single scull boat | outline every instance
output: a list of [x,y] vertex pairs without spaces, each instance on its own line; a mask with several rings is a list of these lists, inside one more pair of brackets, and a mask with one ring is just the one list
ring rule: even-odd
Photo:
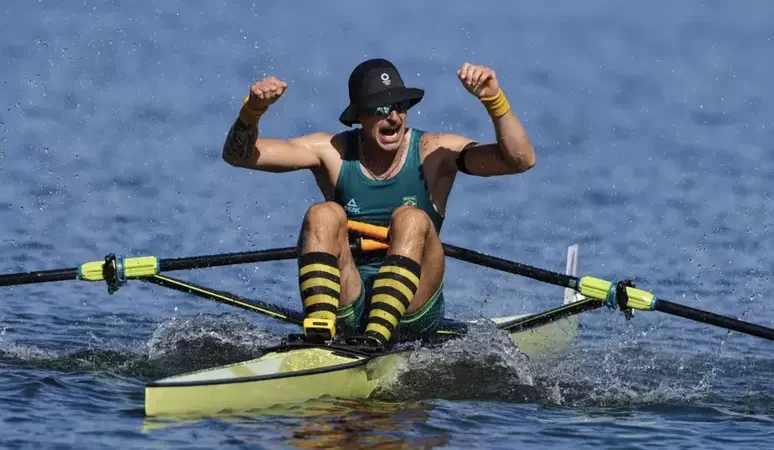
[[[246,410],[302,401],[325,396],[344,398],[366,398],[382,385],[389,383],[399,362],[410,350],[399,346],[382,353],[375,353],[347,342],[311,343],[289,336],[288,343],[269,349],[258,359],[170,377],[148,383],[145,391],[145,411],[147,416],[172,416],[201,415],[217,412]],[[578,314],[605,306],[622,311],[627,319],[632,317],[632,310],[657,311],[774,341],[774,329],[705,311],[658,298],[650,292],[636,288],[631,280],[609,281],[590,276],[577,277],[577,246],[569,247],[566,274],[558,273],[443,243],[446,256],[470,263],[518,275],[565,288],[564,302],[555,308],[541,313],[492,319],[498,329],[506,333],[522,353],[533,356],[567,347],[575,337],[578,325]],[[109,253],[103,261],[88,262],[78,267],[0,275],[0,286],[7,286],[72,280],[105,281],[111,295],[130,279],[137,279],[262,314],[301,326],[303,319],[301,312],[201,286],[168,276],[165,272],[249,263],[294,259],[298,255],[296,246],[258,251],[164,259],[151,256],[126,258]],[[356,251],[383,250],[387,245],[382,239],[386,234],[385,229],[369,235],[376,227],[350,222],[350,229],[366,234],[352,243]],[[471,324],[447,319],[435,335],[427,338],[426,343],[431,346],[466,335]]]

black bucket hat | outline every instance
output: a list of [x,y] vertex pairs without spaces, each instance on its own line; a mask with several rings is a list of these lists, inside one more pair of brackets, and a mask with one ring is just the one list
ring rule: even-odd
[[389,60],[378,58],[365,61],[358,65],[350,75],[348,84],[350,104],[342,113],[339,119],[344,125],[349,126],[359,122],[358,117],[359,112],[365,109],[372,108],[404,101],[409,101],[412,107],[421,101],[424,95],[424,90],[416,88],[406,88],[396,67]]

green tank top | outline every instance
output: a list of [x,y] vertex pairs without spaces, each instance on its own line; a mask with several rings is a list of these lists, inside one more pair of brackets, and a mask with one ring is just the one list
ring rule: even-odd
[[444,219],[433,206],[425,178],[420,153],[420,142],[424,131],[412,129],[406,160],[399,173],[387,180],[380,181],[369,178],[362,171],[359,160],[359,137],[360,129],[347,131],[345,157],[335,186],[335,201],[343,207],[349,219],[378,225],[387,226],[393,211],[403,205],[415,206],[426,212],[430,218],[438,234]]

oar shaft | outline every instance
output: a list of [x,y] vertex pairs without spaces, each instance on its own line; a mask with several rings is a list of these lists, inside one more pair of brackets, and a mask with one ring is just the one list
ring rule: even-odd
[[660,299],[655,302],[654,310],[661,312],[708,324],[724,328],[746,334],[771,340],[774,340],[774,329],[769,328],[721,315]]
[[573,289],[577,288],[579,279],[576,277],[535,267],[520,263],[507,260],[448,244],[443,244],[446,255],[453,258],[470,263],[530,278],[550,284]]
[[[286,247],[259,251],[230,253],[166,259],[158,260],[159,272],[215,267],[267,261],[293,259],[297,257],[297,247]],[[74,268],[58,269],[0,275],[0,287],[5,286],[42,283],[75,280],[79,279],[79,268]]]
[[[295,259],[298,255],[298,248],[294,246],[255,251],[205,255],[179,258],[157,259],[151,256],[122,258],[123,264],[122,278],[139,278],[165,272],[206,268],[252,263]],[[70,268],[18,273],[0,275],[0,287],[5,286],[73,280],[98,281],[104,280],[104,267],[105,261],[92,261],[84,264],[77,268]],[[351,245],[353,251],[370,252],[387,249],[388,245],[382,242],[369,239],[363,239]]]
[[249,252],[242,252],[177,258],[163,259],[159,260],[159,268],[160,272],[205,268],[250,263],[293,259],[297,257],[297,247],[286,247],[268,250]]
[[76,279],[78,272],[77,268],[67,268],[65,269],[60,269],[41,271],[0,275],[0,286],[5,286],[29,284],[63,281]]

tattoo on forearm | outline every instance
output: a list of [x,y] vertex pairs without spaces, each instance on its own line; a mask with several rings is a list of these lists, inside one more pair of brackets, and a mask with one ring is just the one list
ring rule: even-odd
[[257,137],[257,125],[246,125],[237,119],[232,126],[225,141],[223,151],[224,156],[235,159],[245,159],[250,155],[251,151]]

